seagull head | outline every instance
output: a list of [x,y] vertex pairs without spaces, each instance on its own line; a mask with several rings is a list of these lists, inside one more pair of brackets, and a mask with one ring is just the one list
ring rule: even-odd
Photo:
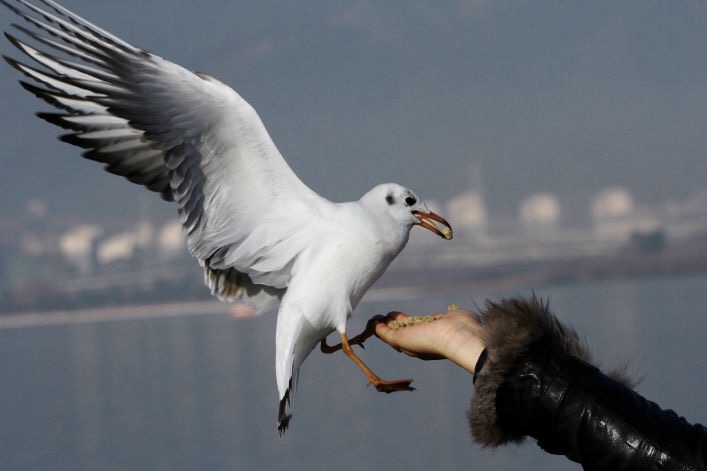
[[428,209],[424,202],[411,190],[400,185],[392,183],[379,185],[364,195],[361,201],[363,205],[369,208],[374,208],[377,213],[388,214],[398,224],[408,228],[418,225],[448,240],[453,238],[451,226],[443,217]]

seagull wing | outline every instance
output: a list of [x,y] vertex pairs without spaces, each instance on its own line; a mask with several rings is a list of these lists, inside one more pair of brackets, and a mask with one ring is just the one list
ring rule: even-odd
[[12,25],[33,41],[37,47],[6,33],[9,40],[36,64],[30,65],[5,57],[11,65],[32,79],[34,83],[21,82],[24,88],[59,109],[59,113],[39,113],[40,117],[69,130],[62,140],[86,149],[85,157],[105,164],[106,170],[148,188],[177,203],[189,250],[205,268],[206,281],[215,295],[229,301],[242,295],[256,307],[269,306],[269,301],[280,299],[288,282],[292,265],[308,242],[304,234],[309,221],[332,205],[301,182],[283,159],[254,109],[231,88],[210,76],[191,72],[175,64],[127,43],[50,0],[41,0],[45,7],[40,8],[24,0],[0,0],[6,6],[30,23],[31,27]]

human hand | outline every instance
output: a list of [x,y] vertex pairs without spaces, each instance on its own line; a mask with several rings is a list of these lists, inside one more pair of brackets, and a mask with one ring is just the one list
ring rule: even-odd
[[456,363],[468,371],[473,373],[477,361],[484,347],[481,337],[483,329],[476,315],[468,310],[451,310],[446,314],[440,313],[432,314],[437,319],[426,323],[399,327],[395,328],[396,321],[401,324],[409,323],[413,318],[402,312],[391,312],[387,316],[377,319],[375,327],[375,335],[399,351],[411,356],[426,360],[446,358]]

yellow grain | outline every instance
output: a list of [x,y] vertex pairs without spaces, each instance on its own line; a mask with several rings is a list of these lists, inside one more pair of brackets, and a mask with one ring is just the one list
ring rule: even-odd
[[429,315],[425,316],[417,316],[408,318],[405,322],[394,320],[388,323],[388,327],[392,329],[397,329],[403,327],[407,327],[416,325],[425,324],[436,320],[440,317],[433,315]]

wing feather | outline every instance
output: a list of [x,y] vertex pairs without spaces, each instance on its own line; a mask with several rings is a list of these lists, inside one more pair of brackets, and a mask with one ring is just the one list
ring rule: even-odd
[[10,42],[37,65],[29,65],[5,56],[8,63],[37,84],[21,81],[23,87],[44,101],[59,109],[58,113],[39,113],[40,118],[70,131],[60,139],[85,149],[84,157],[103,163],[106,170],[148,188],[177,203],[189,250],[204,265],[206,282],[216,296],[230,301],[241,295],[262,307],[271,299],[279,300],[289,280],[289,273],[299,253],[306,249],[306,237],[298,236],[307,230],[307,222],[330,203],[313,192],[296,177],[278,151],[254,109],[232,89],[214,78],[188,71],[180,66],[133,46],[82,18],[51,0],[40,0],[43,8],[25,0],[0,0],[3,4],[28,22],[29,27],[12,25],[34,45],[5,32]]

